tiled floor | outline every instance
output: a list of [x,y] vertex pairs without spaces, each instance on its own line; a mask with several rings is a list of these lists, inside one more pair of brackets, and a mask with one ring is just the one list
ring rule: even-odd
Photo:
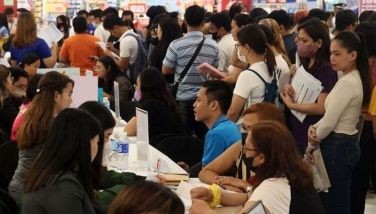
[[376,194],[374,193],[370,193],[370,191],[367,195],[365,210],[365,214],[376,214]]

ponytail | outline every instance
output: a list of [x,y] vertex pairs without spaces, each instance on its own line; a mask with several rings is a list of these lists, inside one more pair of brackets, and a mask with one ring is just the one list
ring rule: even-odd
[[265,60],[268,70],[270,76],[274,75],[273,74],[273,72],[276,66],[276,62],[275,57],[269,45],[267,45],[265,55]]
[[368,59],[368,51],[366,40],[363,34],[359,33],[347,32],[342,32],[336,36],[333,40],[339,41],[345,49],[349,52],[353,51],[357,52],[356,65],[357,69],[358,69],[362,84],[363,90],[363,102],[362,104],[364,108],[369,104],[371,96],[371,84],[370,80],[371,78],[370,73],[370,69]]

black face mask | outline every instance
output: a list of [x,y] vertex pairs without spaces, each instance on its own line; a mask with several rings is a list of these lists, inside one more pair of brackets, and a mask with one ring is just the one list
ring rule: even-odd
[[218,34],[218,32],[214,32],[216,33],[209,33],[212,35],[212,39],[216,41],[219,39]]
[[253,172],[256,173],[256,172],[258,168],[258,166],[256,166],[256,167],[252,165],[254,158],[255,157],[245,157],[244,160],[245,166],[246,164],[247,169],[249,169]]
[[64,28],[64,24],[62,23],[57,23],[56,25],[58,26],[56,27],[60,30],[63,26]]

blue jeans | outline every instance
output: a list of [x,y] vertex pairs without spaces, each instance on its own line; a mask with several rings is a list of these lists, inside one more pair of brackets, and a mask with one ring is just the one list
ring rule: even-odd
[[325,165],[331,184],[328,193],[323,192],[319,194],[327,214],[351,214],[351,184],[352,170],[357,163],[360,157],[360,148],[356,141],[357,139],[357,135],[352,135],[340,134],[332,132],[330,135],[321,142],[320,146]]
[[193,109],[193,105],[195,101],[196,100],[188,100],[186,101],[177,101],[180,112],[182,116],[182,120],[185,133],[191,136],[193,135],[193,131],[197,138],[204,140],[206,134],[208,130],[208,129],[204,123],[195,121],[194,113]]

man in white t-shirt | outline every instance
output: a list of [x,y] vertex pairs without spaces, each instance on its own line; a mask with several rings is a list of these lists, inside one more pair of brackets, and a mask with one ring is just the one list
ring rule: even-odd
[[134,37],[139,37],[130,26],[126,26],[121,18],[116,15],[110,15],[106,17],[106,18],[103,24],[104,28],[110,32],[114,36],[119,39],[120,45],[119,54],[119,58],[112,55],[114,60],[122,71],[126,71],[129,76],[129,69],[131,65],[135,62],[138,52],[138,40]]
[[103,26],[102,19],[101,21],[102,14],[102,10],[100,9],[94,9],[96,10],[92,10],[89,14],[89,20],[91,24],[95,27],[94,36],[100,39],[101,42],[107,43],[107,41],[110,35],[110,32],[106,31]]
[[210,17],[209,22],[210,20],[209,27],[209,32],[212,36],[212,38],[218,42],[219,54],[219,64],[218,69],[223,72],[228,74],[229,72],[229,68],[231,64],[231,56],[235,46],[234,40],[231,34],[231,22],[230,18],[228,14],[223,12],[221,13],[217,13]]

